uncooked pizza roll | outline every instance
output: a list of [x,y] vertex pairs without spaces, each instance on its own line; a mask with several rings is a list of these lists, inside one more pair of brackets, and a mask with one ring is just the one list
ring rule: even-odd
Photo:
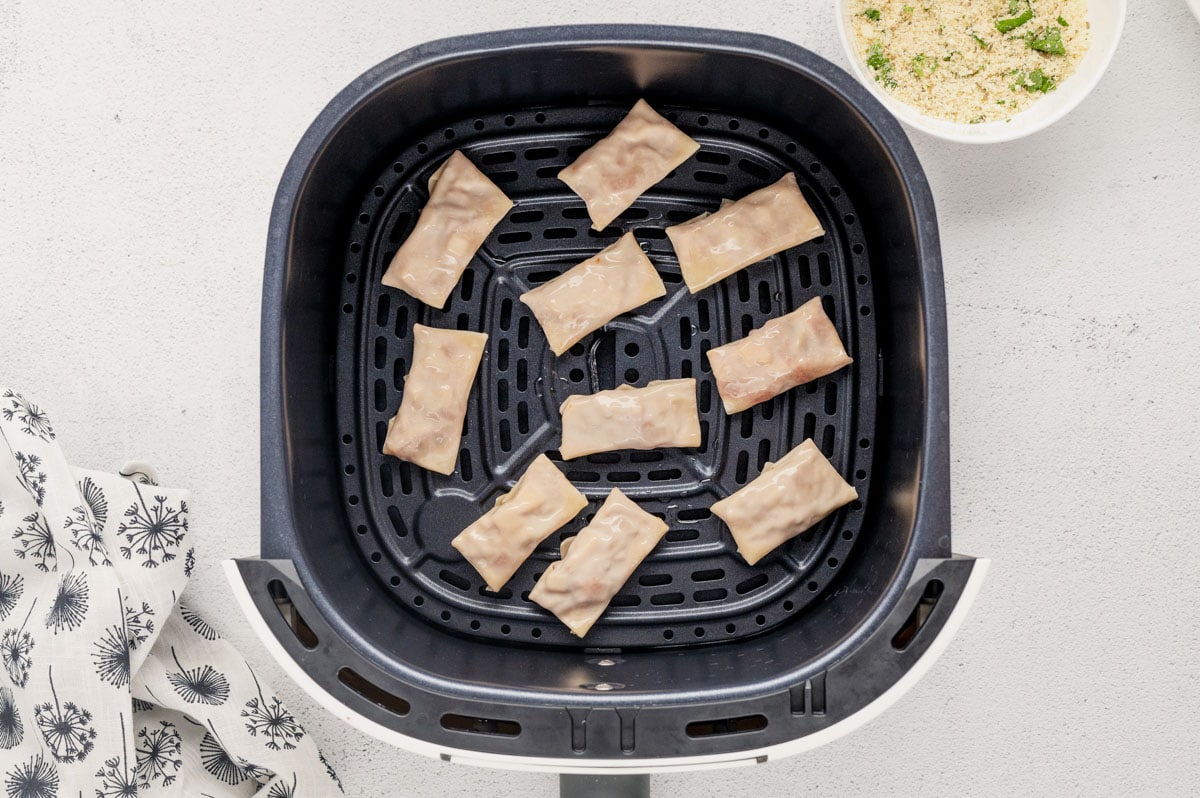
[[666,229],[677,256],[684,281],[693,294],[755,262],[822,235],[824,231],[800,190],[794,174],[788,173],[776,183],[758,190],[735,202],[724,204],[716,211]]
[[628,114],[609,134],[586,151],[573,163],[561,171],[557,176],[584,200],[594,229],[603,229],[628,208],[647,190],[660,181],[697,151],[701,146],[656,112],[643,100],[639,100]]
[[459,151],[455,151],[429,178],[429,199],[421,212],[416,226],[397,251],[382,279],[383,284],[403,291],[432,307],[443,308],[470,261],[493,229],[513,206],[512,201]]
[[520,298],[534,313],[556,355],[560,355],[589,333],[600,328],[617,316],[666,294],[665,286],[648,258],[638,244],[632,233],[626,233],[617,242],[550,281],[524,294]]
[[487,339],[487,334],[463,331],[439,329],[413,324],[414,345],[411,368],[405,379],[402,402],[396,415],[389,423],[382,452],[438,473],[451,474],[455,468],[469,394]]
[[728,497],[713,504],[710,510],[727,524],[738,547],[738,552],[752,566],[773,549],[815,525],[834,510],[856,499],[857,491],[844,480],[809,438],[776,462],[767,464],[757,478]]
[[726,412],[732,414],[747,409],[792,388],[833,372],[853,362],[846,352],[836,330],[824,310],[821,299],[817,296],[790,313],[771,320],[742,339],[708,351],[707,355]]
[[562,427],[562,441],[559,451],[564,460],[595,453],[623,449],[642,450],[669,447],[695,447],[701,444],[701,436],[696,397],[696,380],[692,378],[652,381],[644,389],[627,385],[589,395],[572,395],[561,404]]
[[533,461],[510,492],[498,498],[491,510],[460,533],[451,543],[483,577],[489,589],[498,592],[540,543],[573,517],[587,505],[587,500],[543,453]]
[[575,536],[564,541],[561,547],[562,558],[548,567],[530,593],[529,598],[558,617],[579,638],[585,635],[642,561],[654,548],[669,528],[665,522],[642,509],[619,490],[613,489],[591,522]]

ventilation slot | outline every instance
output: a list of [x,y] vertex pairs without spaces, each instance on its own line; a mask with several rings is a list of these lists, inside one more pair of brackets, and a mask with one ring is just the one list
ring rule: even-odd
[[744,595],[762,587],[770,580],[766,573],[760,573],[743,581],[736,585],[735,590],[738,595]]
[[771,174],[770,170],[765,166],[747,159],[742,159],[737,163],[740,170],[760,181],[766,181],[770,178]]
[[405,716],[410,712],[411,706],[408,701],[376,685],[350,668],[344,667],[337,672],[338,680],[352,691],[368,701],[399,716]]
[[388,322],[388,318],[390,314],[390,304],[391,300],[390,295],[385,293],[380,296],[377,303],[377,311],[376,322],[379,327],[386,327]]
[[696,591],[693,595],[694,600],[699,603],[717,601],[727,598],[728,592],[725,588],[714,588],[704,590]]
[[448,570],[442,569],[439,574],[439,577],[442,581],[455,587],[465,592],[470,590],[470,582],[465,578]]
[[547,160],[557,157],[559,152],[557,148],[551,147],[538,147],[530,149],[525,152],[525,158],[530,161]]
[[452,731],[484,735],[507,737],[518,737],[521,732],[521,725],[515,721],[465,716],[453,713],[446,713],[441,716],[440,725],[445,729]]
[[686,528],[684,529],[673,529],[668,531],[665,535],[665,539],[670,542],[685,542],[695,540],[699,538],[699,531],[695,529]]
[[499,326],[501,329],[506,331],[510,328],[513,305],[512,299],[507,297],[502,300],[500,309]]
[[759,442],[757,455],[758,454],[757,462],[759,471],[761,471],[769,460],[770,454],[770,441],[764,439]]
[[724,570],[720,569],[709,569],[694,572],[691,576],[692,581],[697,582],[715,581],[724,578],[725,574]]
[[745,484],[748,476],[749,454],[745,450],[738,453],[736,464],[735,479],[739,484]]
[[938,601],[944,590],[944,583],[935,579],[927,583],[920,598],[904,623],[891,640],[892,647],[898,651],[905,651],[916,637],[931,615]]
[[385,368],[387,361],[387,338],[380,336],[375,339],[374,346],[374,367],[378,370]]
[[698,507],[679,510],[677,514],[678,520],[684,522],[702,521],[711,517],[711,512],[709,508],[705,507]]
[[[682,223],[690,220],[696,217],[701,212],[693,210],[667,210],[667,220],[674,224]],[[724,163],[728,163],[728,156],[720,156],[725,159]]]
[[306,622],[290,598],[282,581],[276,579],[268,582],[268,592],[281,616],[284,621],[304,648],[311,650],[315,649],[319,642],[317,635]]
[[[406,537],[408,533],[407,528],[400,511],[395,505],[390,505],[387,510],[387,514],[395,532],[398,537]],[[402,471],[402,477],[404,472]],[[405,491],[406,493],[411,491]]]
[[728,182],[728,178],[725,174],[703,170],[697,170],[693,175],[694,179],[699,182],[709,184],[722,185]]
[[512,244],[526,242],[532,240],[533,234],[527,231],[509,231],[498,235],[497,240],[501,244]]
[[652,605],[661,606],[682,604],[684,601],[684,594],[675,592],[671,593],[659,594],[652,596],[650,600]]
[[756,732],[765,729],[768,724],[768,719],[763,714],[752,715],[693,722],[686,725],[685,732],[690,738],[699,738]]
[[495,152],[486,154],[481,157],[480,161],[482,165],[493,165],[511,163],[516,160],[516,153],[511,151],[503,151],[501,152]]
[[812,283],[809,258],[805,255],[800,255],[797,260],[797,273],[801,287],[806,289],[811,287]]
[[747,272],[743,270],[738,272],[735,279],[737,289],[738,299],[742,302],[748,302],[750,298],[750,291],[749,280]]
[[825,252],[820,252],[817,257],[818,261],[818,272],[820,284],[824,286],[830,285],[832,281],[832,275],[829,255]]

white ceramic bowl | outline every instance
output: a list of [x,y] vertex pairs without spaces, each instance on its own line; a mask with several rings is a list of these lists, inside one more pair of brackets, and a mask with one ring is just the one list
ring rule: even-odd
[[1126,13],[1126,0],[1088,0],[1091,42],[1075,73],[1061,82],[1057,89],[1045,95],[1027,109],[1013,116],[1011,120],[979,124],[956,123],[927,115],[891,96],[875,79],[857,49],[850,23],[849,0],[839,0],[835,3],[838,31],[853,74],[897,117],[907,125],[941,139],[964,143],[993,143],[1014,140],[1034,133],[1054,123],[1075,108],[1098,83],[1111,60],[1120,39]]

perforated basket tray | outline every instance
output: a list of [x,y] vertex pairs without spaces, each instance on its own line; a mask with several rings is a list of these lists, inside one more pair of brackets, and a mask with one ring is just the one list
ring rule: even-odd
[[[281,183],[268,248],[263,331],[263,561],[239,561],[240,575],[275,640],[322,693],[400,744],[430,744],[455,755],[539,758],[563,767],[607,759],[726,758],[792,741],[845,720],[880,695],[917,661],[950,615],[971,571],[971,560],[950,559],[944,314],[934,209],[920,168],[897,124],[847,76],[805,51],[766,37],[670,28],[582,27],[512,32],[449,40],[409,51],[366,73],[330,104],[303,139]],[[570,394],[682,376],[697,377],[704,442],[698,449],[605,453],[561,464],[592,504],[580,517],[540,547],[504,590],[493,594],[449,546],[450,538],[489,507],[538,453],[558,446],[559,404]],[[428,175],[454,149],[463,149],[517,204],[484,245],[444,311],[431,310],[378,281],[423,204]],[[614,485],[669,522],[668,534],[582,643],[526,597],[563,538],[579,530]],[[490,342],[471,398],[456,473],[438,476],[379,454],[388,420],[400,402],[414,322],[488,332]],[[697,295],[686,292],[663,228],[776,179],[794,171],[827,233]],[[723,414],[703,353],[814,297],[819,295],[856,362],[850,367],[732,418]],[[708,507],[810,436],[862,496],[755,567],[747,566]],[[666,281],[669,295],[617,320],[556,359],[518,295],[613,242],[625,230],[633,230]],[[554,175],[613,126],[641,95],[701,143],[701,150],[604,231],[591,231],[583,205]],[[853,686],[834,676],[855,672]]]

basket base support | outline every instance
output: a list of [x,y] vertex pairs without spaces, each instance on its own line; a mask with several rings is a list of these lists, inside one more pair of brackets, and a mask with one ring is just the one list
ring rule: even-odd
[[650,798],[650,776],[645,774],[614,775],[576,774],[559,774],[559,798]]

